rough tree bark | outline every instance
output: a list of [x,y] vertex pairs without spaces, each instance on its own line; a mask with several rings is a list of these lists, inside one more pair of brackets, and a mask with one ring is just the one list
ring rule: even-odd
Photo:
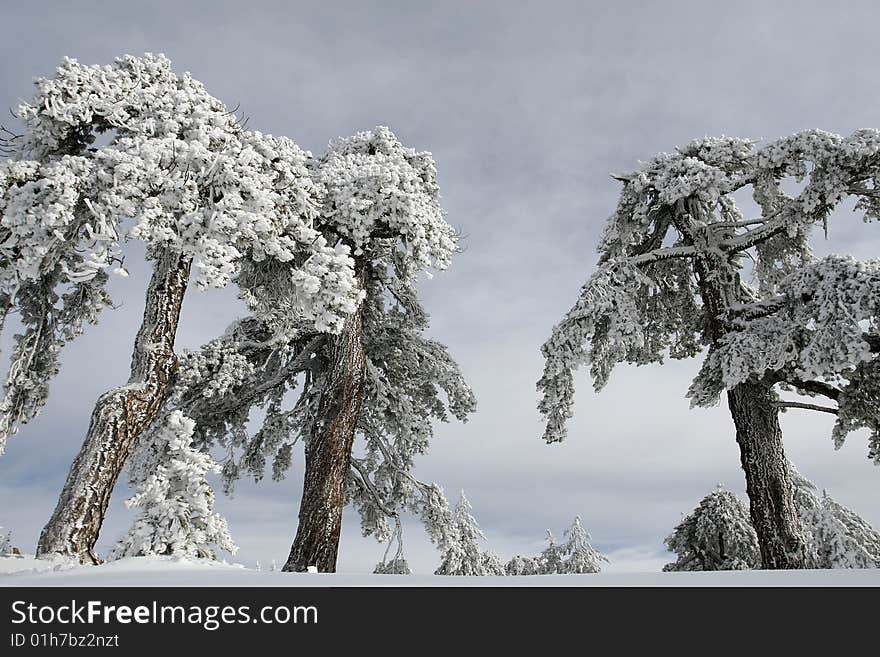
[[733,388],[727,393],[729,406],[736,428],[736,438],[740,448],[742,468],[745,472],[751,519],[757,533],[764,569],[793,569],[805,567],[806,551],[799,520],[794,503],[793,488],[782,443],[782,434],[771,386],[761,382],[748,381]]
[[97,400],[83,445],[72,465],[54,513],[42,531],[37,548],[37,557],[68,556],[85,563],[99,564],[94,548],[114,487],[135,439],[155,418],[166,396],[170,380],[178,365],[174,350],[174,343],[182,302],[187,288],[191,259],[169,252],[164,252],[157,256],[152,277],[147,291],[143,321],[136,338],[132,359],[130,379],[126,385],[105,393]]
[[317,420],[305,446],[305,473],[298,529],[283,571],[303,572],[313,565],[321,572],[335,572],[347,480],[350,466],[355,431],[362,403],[365,368],[362,328],[362,306],[346,320],[341,333],[328,339],[325,381],[318,403]]

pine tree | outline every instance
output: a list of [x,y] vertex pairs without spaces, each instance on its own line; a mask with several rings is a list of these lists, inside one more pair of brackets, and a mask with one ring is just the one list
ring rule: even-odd
[[795,487],[795,501],[802,521],[809,550],[810,566],[816,568],[880,568],[880,534],[856,513],[838,503],[824,490],[820,496],[815,485],[804,477],[790,463]]
[[411,569],[406,559],[401,557],[402,558],[393,559],[389,561],[384,561],[377,564],[373,572],[375,574],[391,574],[408,575],[412,573]]
[[677,560],[664,566],[663,571],[742,570],[760,568],[760,554],[756,534],[749,518],[748,509],[733,492],[725,490],[720,485],[717,489],[702,499],[697,508],[681,522],[665,540],[666,547],[677,555]]
[[483,562],[482,560],[483,572],[485,575],[498,576],[502,576],[506,574],[505,570],[505,566],[498,555],[494,551],[488,550],[483,553]]
[[237,549],[230,535],[226,521],[213,510],[214,493],[206,479],[207,472],[220,472],[220,466],[207,454],[193,449],[192,440],[195,423],[178,411],[171,414],[162,429],[154,435],[154,442],[142,448],[147,453],[139,457],[144,461],[135,468],[147,475],[142,481],[135,495],[125,502],[127,506],[139,508],[140,512],[125,537],[116,545],[111,554],[112,559],[134,556],[166,555],[216,559],[215,548],[235,554]]
[[435,572],[436,575],[455,575],[468,576],[499,575],[504,574],[504,567],[494,553],[484,551],[479,544],[486,539],[471,512],[472,508],[463,490],[458,503],[452,511],[454,535],[446,546],[441,558],[441,562]]
[[7,531],[4,535],[2,526],[0,526],[0,556],[6,556],[11,555],[13,550],[12,541],[12,536],[11,531]]
[[[880,198],[873,184],[880,174],[880,130],[859,130],[847,138],[811,129],[757,148],[752,140],[722,137],[696,140],[670,154],[663,153],[641,165],[634,173],[615,177],[623,183],[617,207],[608,221],[600,245],[598,267],[583,286],[577,301],[542,347],[546,366],[537,386],[543,395],[539,407],[547,422],[544,437],[548,443],[564,440],[574,400],[573,372],[588,364],[596,390],[603,388],[617,363],[660,363],[666,358],[694,358],[708,349],[701,369],[687,393],[693,406],[711,406],[726,394],[749,492],[750,516],[757,533],[763,568],[805,568],[808,552],[794,502],[778,416],[781,408],[793,408],[837,414],[834,437],[838,447],[849,432],[864,427],[870,429],[869,456],[880,464],[880,280],[880,260],[860,262],[848,256],[814,257],[809,243],[814,227],[825,228],[833,210],[850,197],[867,220],[880,219]],[[758,217],[745,219],[737,206],[736,194],[749,191],[761,210]],[[780,398],[786,390],[829,399],[833,407]],[[784,181],[792,176],[804,185],[794,197],[786,192]],[[752,272],[756,285],[746,282]]]
[[[452,533],[451,514],[439,486],[418,480],[412,473],[415,457],[428,451],[435,421],[464,420],[475,410],[475,396],[445,346],[427,337],[429,318],[419,299],[418,276],[430,267],[445,269],[457,247],[457,237],[440,210],[435,164],[430,154],[406,148],[389,129],[381,127],[335,142],[309,166],[322,187],[321,208],[314,224],[332,243],[349,246],[356,260],[362,301],[338,336],[327,336],[306,325],[293,325],[281,336],[257,316],[249,317],[233,324],[224,335],[183,356],[172,405],[196,420],[199,445],[220,445],[228,455],[223,473],[228,488],[242,475],[261,479],[271,463],[272,478],[283,479],[291,466],[295,446],[302,441],[306,448],[304,493],[297,534],[284,570],[299,570],[315,563],[321,572],[334,572],[344,503],[360,512],[362,534],[384,541],[395,542],[400,514],[408,511],[419,515],[432,541],[443,551]],[[249,431],[250,412],[256,408],[265,409],[265,419],[257,432]],[[291,302],[281,287],[275,305],[287,309]],[[293,389],[298,395],[293,406],[288,404]]]
[[536,575],[540,574],[540,563],[538,558],[526,556],[516,555],[505,565],[505,574],[509,576],[532,575]]
[[582,525],[579,516],[576,516],[571,526],[566,532],[567,542],[562,546],[561,551],[564,556],[561,566],[560,572],[567,574],[598,573],[601,569],[601,563],[609,561],[606,557],[592,548],[589,535]]
[[539,566],[539,574],[558,574],[563,572],[564,568],[564,555],[562,546],[558,544],[552,532],[548,529],[546,538],[548,545],[542,552],[537,559]]

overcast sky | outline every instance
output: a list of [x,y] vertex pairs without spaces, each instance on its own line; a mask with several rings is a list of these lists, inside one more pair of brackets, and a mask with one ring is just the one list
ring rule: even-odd
[[[661,542],[675,524],[719,481],[744,496],[744,483],[731,421],[725,407],[690,411],[684,395],[698,361],[617,370],[603,393],[596,395],[585,372],[579,375],[576,413],[567,443],[547,447],[542,441],[535,383],[542,369],[539,346],[573,301],[595,263],[595,244],[620,188],[607,174],[631,170],[640,161],[700,136],[725,134],[770,140],[809,127],[841,133],[880,126],[876,3],[582,2],[160,2],[87,2],[10,3],[4,10],[0,54],[0,110],[31,96],[33,77],[50,75],[65,54],[88,64],[110,62],[116,55],[160,52],[204,82],[209,92],[250,116],[249,127],[286,136],[317,153],[330,139],[378,125],[389,125],[406,145],[434,152],[448,220],[464,234],[464,251],[447,271],[421,286],[433,319],[431,335],[448,345],[476,390],[479,410],[469,423],[438,426],[430,454],[418,462],[417,475],[441,483],[452,501],[464,487],[492,548],[504,557],[540,551],[547,527],[559,536],[578,513],[615,570],[657,570],[670,559]],[[0,523],[14,531],[17,543],[30,553],[56,501],[70,463],[79,448],[97,395],[127,379],[132,342],[141,316],[147,271],[132,253],[132,278],[114,281],[114,297],[125,304],[67,350],[45,413],[11,439],[0,463]],[[783,417],[786,450],[804,475],[880,528],[880,470],[866,458],[867,437],[854,433],[840,452],[832,450],[830,415],[793,411]],[[245,564],[284,562],[295,532],[302,476],[300,453],[287,481],[240,485],[233,499],[218,495]],[[233,293],[189,291],[177,345],[193,348],[220,333],[242,310]],[[880,233],[851,214],[842,212],[817,250],[876,257]],[[369,572],[381,556],[384,547],[360,536],[358,518],[350,512],[344,519],[340,569]],[[415,570],[430,573],[440,559],[415,521],[407,523],[407,554]],[[118,487],[98,546],[105,551],[124,531],[132,515],[121,504],[128,491]]]

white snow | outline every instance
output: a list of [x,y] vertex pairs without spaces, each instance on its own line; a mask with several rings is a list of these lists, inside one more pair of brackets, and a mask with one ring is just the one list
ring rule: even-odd
[[290,586],[311,587],[430,586],[453,587],[490,586],[496,587],[543,586],[604,587],[713,586],[729,587],[748,586],[880,586],[880,569],[847,569],[791,571],[731,571],[666,573],[662,572],[626,572],[572,575],[514,576],[487,576],[381,575],[362,573],[321,574],[255,570],[236,564],[203,560],[185,560],[166,557],[130,557],[96,566],[75,565],[69,562],[53,562],[26,558],[0,558],[0,587],[81,586],[106,586],[111,587],[134,586],[152,587],[223,586]]

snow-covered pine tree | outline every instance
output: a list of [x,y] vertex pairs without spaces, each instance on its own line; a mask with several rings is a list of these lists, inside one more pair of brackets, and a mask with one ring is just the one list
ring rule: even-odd
[[[354,506],[360,513],[363,534],[394,542],[400,538],[399,514],[407,510],[419,514],[432,540],[442,551],[452,538],[451,515],[440,487],[417,480],[412,473],[414,458],[428,449],[435,421],[464,420],[475,408],[474,395],[445,346],[425,336],[430,320],[419,300],[416,277],[431,264],[443,270],[456,247],[455,235],[441,212],[432,156],[404,147],[386,127],[332,143],[328,153],[310,164],[326,195],[315,223],[331,244],[352,244],[365,293],[357,325],[350,323],[340,337],[330,338],[302,324],[281,337],[256,316],[236,322],[220,337],[195,352],[183,354],[173,402],[167,408],[178,408],[196,421],[199,442],[222,445],[229,453],[223,472],[229,486],[243,474],[260,480],[270,461],[275,480],[284,477],[290,466],[295,444],[302,438],[307,445],[305,494],[297,539],[285,568],[299,571],[315,563],[321,572],[334,572],[343,501]],[[266,409],[261,429],[250,435],[247,424],[252,408]],[[288,293],[281,288],[276,296],[276,306],[290,308]],[[299,387],[297,402],[289,407],[284,395]],[[343,395],[334,394],[336,387],[350,384]],[[348,414],[346,421],[335,423],[332,418]],[[350,357],[340,357],[343,345]],[[363,349],[363,371],[358,363]]]
[[[880,462],[880,334],[877,309],[880,304],[880,261],[858,262],[844,255],[815,259],[808,244],[814,226],[826,227],[831,213],[846,197],[853,197],[867,220],[880,218],[880,131],[860,129],[848,138],[812,129],[756,148],[753,141],[726,137],[695,140],[671,154],[660,154],[629,175],[618,176],[624,187],[601,241],[598,268],[582,288],[577,303],[554,330],[542,349],[546,362],[538,387],[544,397],[538,406],[548,422],[544,436],[548,442],[563,441],[573,406],[573,371],[587,363],[597,390],[603,387],[616,363],[660,363],[664,357],[691,358],[709,347],[703,366],[688,392],[692,405],[711,406],[726,392],[749,492],[750,516],[757,533],[764,568],[798,568],[806,566],[806,548],[794,504],[778,418],[780,408],[793,407],[835,413],[839,417],[833,435],[838,446],[847,432],[863,427],[871,429],[870,456]],[[836,407],[780,400],[779,389],[827,397]],[[734,195],[750,188],[761,215],[744,219]],[[791,177],[803,183],[801,192],[790,196],[784,188]],[[743,281],[744,267],[752,261],[756,287]]]
[[374,570],[374,574],[393,574],[408,575],[412,573],[411,569],[406,559],[402,557],[381,562],[377,564]]
[[548,545],[537,558],[538,566],[538,574],[558,574],[563,572],[564,568],[564,556],[562,546],[557,542],[555,537],[550,529],[548,529],[546,539]]
[[[188,74],[176,75],[165,56],[148,54],[142,57],[126,56],[107,66],[85,66],[65,58],[53,77],[37,80],[35,97],[17,110],[24,134],[7,133],[1,145],[10,157],[0,163],[0,326],[9,312],[18,312],[24,329],[16,338],[0,410],[0,452],[8,435],[40,412],[47,399],[50,379],[58,371],[60,350],[112,303],[105,289],[110,269],[125,274],[121,244],[128,239],[143,240],[153,267],[141,327],[136,338],[129,383],[99,397],[82,450],[74,461],[53,516],[41,534],[37,555],[63,554],[95,563],[93,549],[113,487],[136,436],[152,423],[162,405],[177,364],[173,347],[181,305],[192,269],[199,287],[222,287],[235,280],[255,314],[274,327],[290,307],[317,331],[337,334],[362,297],[347,246],[331,244],[312,226],[318,207],[317,185],[307,168],[307,154],[289,140],[244,130],[235,115]],[[288,305],[279,307],[274,296],[283,290]]]
[[12,542],[12,536],[11,531],[7,531],[4,533],[2,525],[0,528],[0,556],[7,556],[11,554],[13,549]]
[[803,526],[808,548],[810,568],[880,568],[880,534],[856,513],[838,503],[824,490],[820,496],[814,484],[805,478],[790,464],[795,490],[795,501]]
[[538,559],[534,557],[517,555],[508,561],[505,567],[505,574],[509,576],[532,575],[536,575],[540,574],[540,563]]
[[591,547],[590,536],[581,523],[580,517],[576,516],[571,526],[565,533],[567,539],[561,548],[563,559],[561,565],[561,572],[565,574],[574,574],[597,573],[601,571],[601,562],[608,562],[608,558]]
[[743,570],[761,568],[760,552],[755,531],[751,523],[746,505],[732,492],[724,489],[719,485],[716,490],[704,497],[696,508],[674,530],[665,540],[666,548],[677,555],[676,561],[665,565],[663,571]]
[[498,576],[502,576],[506,574],[505,569],[505,564],[502,562],[500,557],[493,550],[488,550],[483,553],[483,571],[485,575]]
[[486,538],[471,513],[472,508],[463,491],[461,491],[460,499],[452,511],[454,534],[451,541],[446,545],[441,557],[441,563],[435,571],[436,575],[478,576],[489,575],[504,575],[504,567],[494,553],[482,549],[480,545]]
[[193,448],[192,443],[195,422],[177,411],[170,414],[150,444],[135,453],[131,467],[146,475],[135,495],[126,501],[126,506],[141,509],[130,529],[111,552],[110,559],[134,556],[161,555],[216,559],[217,548],[234,554],[237,550],[224,518],[213,510],[214,493],[206,478],[209,472],[219,473],[222,467],[208,454]]

